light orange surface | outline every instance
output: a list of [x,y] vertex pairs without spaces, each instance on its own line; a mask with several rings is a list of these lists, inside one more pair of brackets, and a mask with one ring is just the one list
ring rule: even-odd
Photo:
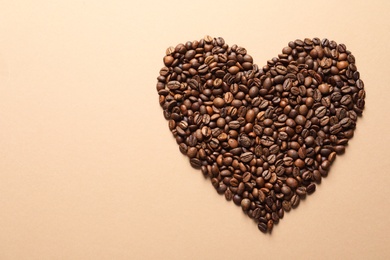
[[[265,259],[390,259],[390,194],[389,79],[390,1],[273,1],[145,1],[1,1],[0,16],[0,259]],[[191,168],[186,157],[182,156],[159,107],[155,85],[166,47],[190,40],[200,39],[206,34],[223,37],[228,44],[237,44],[245,47],[259,66],[278,54],[290,40],[308,37],[328,38],[344,44],[354,53],[367,92],[366,107],[345,155],[338,157],[328,176],[312,195],[274,227],[272,235],[259,233],[255,223],[243,214],[240,208],[216,193],[209,180],[205,180],[200,172]]]

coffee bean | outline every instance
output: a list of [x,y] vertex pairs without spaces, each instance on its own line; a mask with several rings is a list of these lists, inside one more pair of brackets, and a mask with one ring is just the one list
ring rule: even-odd
[[306,192],[309,194],[313,193],[316,189],[316,185],[313,183],[309,184],[306,188]]
[[266,233],[267,232],[267,228],[268,228],[266,223],[259,223],[258,226],[258,228],[261,232]]
[[187,155],[187,150],[188,148],[186,144],[184,143],[180,143],[179,148],[181,153],[185,155],[186,153]]
[[237,188],[237,194],[245,196],[243,195],[245,195],[244,192],[246,188],[246,185],[242,182],[240,182]]
[[329,154],[328,159],[331,164],[335,159],[336,157],[336,152],[333,152]]
[[190,158],[194,158],[197,154],[198,151],[197,148],[193,147],[189,147],[187,151],[187,156]]
[[219,97],[218,97],[214,99],[213,102],[214,105],[219,108],[223,107],[225,103],[224,99],[223,99]]
[[261,216],[261,212],[260,208],[257,208],[253,211],[252,216],[254,219],[259,219]]
[[298,195],[293,195],[291,199],[290,200],[291,205],[294,209],[295,208],[299,205],[300,201],[300,199]]
[[225,196],[226,200],[230,201],[231,200],[232,200],[234,194],[233,193],[230,189],[227,189],[225,192]]
[[332,135],[334,135],[340,132],[342,129],[341,125],[338,123],[336,124],[332,126],[331,126],[329,130]]
[[229,128],[232,129],[238,129],[240,128],[240,124],[239,121],[232,121],[228,123]]
[[284,186],[281,188],[281,192],[285,195],[289,195],[291,192],[291,191],[290,187],[286,186]]
[[242,162],[247,163],[253,159],[254,157],[253,153],[251,152],[247,152],[242,154],[241,153],[240,159]]
[[223,193],[227,190],[227,186],[224,184],[222,183],[221,182],[217,188],[217,192],[220,194],[225,194]]
[[355,58],[345,46],[324,38],[321,42],[318,38],[291,41],[281,54],[270,60],[262,67],[257,66],[245,48],[234,45],[229,47],[221,37],[206,36],[198,41],[188,42],[168,48],[163,59],[164,66],[160,69],[156,86],[164,116],[168,121],[168,126],[179,146],[180,152],[189,157],[191,166],[202,171],[203,175],[210,178],[213,186],[219,194],[224,194],[226,199],[241,207],[246,214],[258,222],[258,228],[263,232],[270,232],[283,216],[284,212],[296,207],[305,196],[314,192],[317,184],[327,175],[336,156],[344,152],[349,139],[353,137],[357,119],[364,109],[366,95],[363,82],[355,64]]
[[290,188],[294,188],[294,189],[298,187],[298,181],[294,178],[289,177],[288,179],[287,177],[286,183]]
[[241,201],[241,206],[244,211],[247,211],[250,207],[251,201],[248,199],[246,198]]
[[325,106],[322,106],[318,107],[315,111],[315,113],[314,113],[316,117],[320,118],[324,116],[325,116],[325,115],[327,111]]
[[296,194],[300,196],[300,197],[304,197],[306,194],[306,187],[302,186],[298,187],[296,190]]
[[284,200],[283,199],[282,205],[283,209],[288,212],[289,211],[291,210],[291,205],[290,201]]
[[321,165],[322,169],[327,170],[329,169],[330,165],[330,161],[326,160],[322,162]]
[[251,139],[245,134],[241,134],[243,135],[240,135],[239,140],[238,140],[240,145],[246,148],[247,148],[251,147],[252,143]]
[[295,118],[295,122],[299,125],[305,125],[306,121],[306,119],[303,115],[299,115]]
[[211,43],[213,40],[213,38],[211,36],[207,35],[204,37],[204,41],[207,43]]
[[267,136],[263,136],[260,140],[260,143],[265,146],[272,146],[274,143],[274,139],[271,137]]
[[191,166],[197,169],[198,169],[202,166],[202,162],[197,158],[191,158],[190,160]]
[[329,84],[325,83],[321,84],[318,86],[318,88],[322,94],[328,94],[330,90],[330,88]]
[[238,68],[240,67],[234,66],[233,66],[228,69],[229,73],[233,74],[234,75],[238,73],[240,69]]

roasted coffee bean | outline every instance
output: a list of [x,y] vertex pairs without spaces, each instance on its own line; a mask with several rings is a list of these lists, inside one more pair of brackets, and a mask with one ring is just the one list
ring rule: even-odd
[[225,192],[225,196],[226,200],[227,200],[229,201],[233,199],[233,195],[234,195],[232,191],[229,189],[228,188]]
[[302,186],[298,187],[296,190],[296,194],[302,197],[304,197],[306,194],[306,187]]
[[327,175],[336,156],[344,152],[349,139],[353,137],[357,119],[364,109],[366,95],[363,82],[355,64],[355,58],[345,46],[327,39],[321,41],[317,38],[291,41],[281,54],[270,60],[261,68],[253,63],[253,59],[247,52],[245,48],[235,45],[229,47],[221,37],[206,36],[199,41],[188,42],[168,48],[163,59],[164,66],[159,71],[156,87],[164,116],[168,121],[168,126],[178,144],[181,153],[189,157],[191,166],[202,171],[203,175],[210,178],[215,189],[237,205],[249,216],[258,222],[258,228],[263,232],[270,232],[283,216],[284,212],[296,207],[305,196],[314,192],[317,184]]
[[253,153],[251,152],[247,152],[242,154],[241,153],[240,159],[242,162],[247,163],[251,161],[254,157]]
[[251,201],[248,199],[246,198],[241,201],[241,206],[244,211],[247,211],[250,207]]
[[326,107],[325,106],[321,106],[317,108],[314,113],[316,117],[321,118],[321,117],[325,116],[325,115],[327,111]]
[[290,187],[289,187],[285,185],[281,188],[281,192],[285,195],[289,195],[291,192],[291,191]]
[[286,184],[291,188],[295,188],[293,189],[297,188],[299,183],[298,182],[295,178],[290,177],[286,179]]
[[234,129],[235,130],[240,128],[240,124],[239,121],[232,121],[228,123],[228,125],[230,129]]
[[300,201],[300,199],[298,195],[293,195],[291,199],[290,200],[291,205],[294,209],[295,208],[299,205]]
[[336,124],[335,124],[332,126],[331,126],[329,130],[330,134],[334,135],[340,133],[338,132],[342,131],[342,126],[338,123]]
[[291,210],[291,205],[290,201],[286,200],[283,200],[282,205],[283,209],[288,212],[289,211]]
[[258,224],[258,228],[261,232],[266,233],[268,228],[266,223],[262,223],[262,222]]
[[316,185],[313,183],[309,184],[306,188],[306,192],[309,194],[313,193],[316,189]]
[[261,216],[261,212],[260,208],[257,208],[253,211],[252,216],[254,219],[259,219]]

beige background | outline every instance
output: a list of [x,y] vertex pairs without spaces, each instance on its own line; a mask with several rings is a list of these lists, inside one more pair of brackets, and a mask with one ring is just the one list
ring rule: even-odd
[[[390,259],[390,196],[389,79],[390,1],[385,1],[226,1],[0,1],[0,259],[260,259],[264,258],[315,259]],[[166,47],[190,40],[199,39],[207,34],[224,37],[227,43],[243,45],[260,66],[279,53],[290,40],[308,37],[327,37],[346,44],[357,58],[357,65],[367,90],[366,108],[345,155],[338,157],[329,175],[318,188],[316,193],[283,219],[274,229],[272,235],[265,235],[258,231],[255,223],[243,214],[240,209],[217,194],[209,181],[204,179],[201,173],[191,168],[186,158],[181,155],[159,107],[155,85]]]

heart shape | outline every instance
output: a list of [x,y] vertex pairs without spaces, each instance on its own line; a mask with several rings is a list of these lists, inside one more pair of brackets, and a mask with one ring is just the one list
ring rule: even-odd
[[291,41],[276,58],[269,60],[265,66],[259,68],[244,48],[236,45],[229,47],[221,37],[215,38],[206,35],[203,39],[168,48],[163,61],[165,65],[160,71],[156,88],[159,95],[159,101],[165,117],[182,153],[188,156],[193,167],[202,170],[203,174],[211,179],[212,184],[218,192],[241,207],[245,214],[256,221],[261,232],[271,231],[274,225],[284,216],[284,212],[298,206],[301,199],[314,192],[317,184],[328,174],[329,169],[337,154],[343,153],[348,142],[353,135],[358,115],[363,112],[365,94],[364,85],[357,70],[354,57],[345,45],[326,39],[321,40],[317,38]]

